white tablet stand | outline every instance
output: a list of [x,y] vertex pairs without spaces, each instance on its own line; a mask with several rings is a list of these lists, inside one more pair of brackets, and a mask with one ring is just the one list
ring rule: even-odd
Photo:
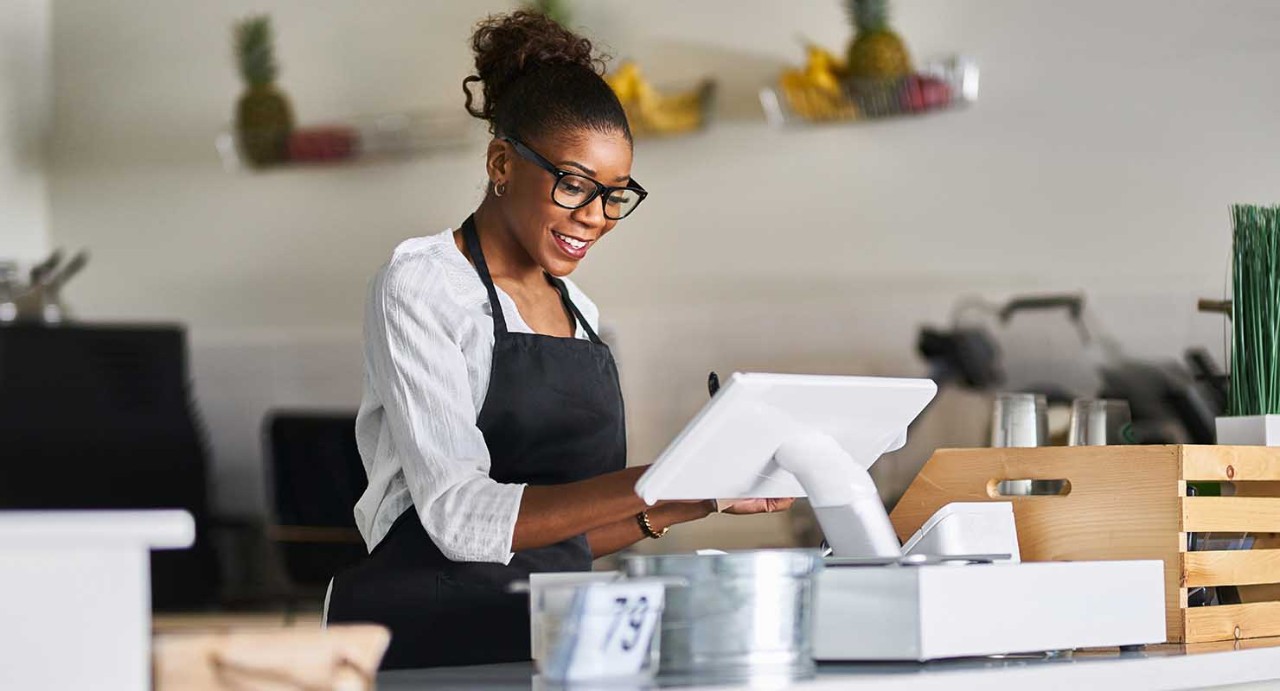
[[931,380],[838,376],[735,373],[637,482],[637,493],[649,503],[665,499],[702,499],[716,497],[808,497],[836,557],[900,557],[901,548],[868,470],[882,455],[905,444],[905,429],[937,393]]
[[790,438],[777,448],[773,458],[781,468],[793,474],[804,489],[834,556],[841,557],[896,557],[901,555],[900,545],[875,485],[867,469],[853,459],[830,435],[819,432],[809,432]]

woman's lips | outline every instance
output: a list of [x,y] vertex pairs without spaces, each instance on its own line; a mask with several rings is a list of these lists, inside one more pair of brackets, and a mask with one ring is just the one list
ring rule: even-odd
[[580,260],[586,256],[588,250],[594,241],[583,240],[559,233],[555,231],[551,231],[556,244],[559,249],[571,258],[575,260]]

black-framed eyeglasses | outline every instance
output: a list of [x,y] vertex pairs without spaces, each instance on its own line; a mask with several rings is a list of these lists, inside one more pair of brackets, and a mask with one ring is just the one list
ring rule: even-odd
[[601,198],[605,217],[611,220],[621,220],[630,214],[647,196],[647,191],[633,179],[628,186],[607,186],[587,176],[561,169],[523,143],[511,137],[501,137],[508,143],[524,158],[534,163],[554,176],[555,183],[552,189],[552,201],[566,210],[582,208],[597,198]]

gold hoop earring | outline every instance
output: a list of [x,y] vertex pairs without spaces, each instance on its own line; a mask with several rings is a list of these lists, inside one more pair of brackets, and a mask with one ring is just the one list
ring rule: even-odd
[[507,187],[505,183],[495,183],[493,188],[495,196],[502,197],[506,192]]

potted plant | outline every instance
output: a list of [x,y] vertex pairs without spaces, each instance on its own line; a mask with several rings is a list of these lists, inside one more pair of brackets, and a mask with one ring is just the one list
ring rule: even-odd
[[1231,362],[1228,415],[1216,419],[1217,440],[1219,444],[1280,446],[1280,206],[1234,205],[1232,209],[1233,230],[1231,324]]

